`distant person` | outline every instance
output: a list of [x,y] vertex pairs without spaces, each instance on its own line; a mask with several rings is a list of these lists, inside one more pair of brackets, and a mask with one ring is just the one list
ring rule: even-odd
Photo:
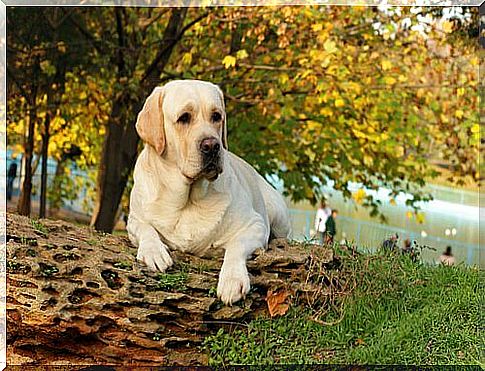
[[408,255],[411,259],[414,262],[418,261],[418,256],[416,246],[416,241],[414,241],[414,247],[410,239],[406,239],[405,241],[404,239],[404,244],[402,250],[402,254],[404,255]]
[[403,245],[402,251],[404,255],[405,254],[410,253],[412,250],[411,240],[408,238],[404,240]]
[[338,212],[336,209],[333,209],[325,224],[325,230],[326,238],[325,242],[328,244],[332,244],[334,240],[334,238],[336,234],[336,224],[335,220],[337,216]]
[[317,211],[315,219],[315,230],[321,244],[323,244],[325,236],[325,228],[326,222],[328,218],[331,214],[331,210],[326,204],[325,200],[322,199],[320,202],[320,205]]
[[389,239],[384,240],[382,244],[382,248],[386,251],[394,251],[398,250],[398,244],[397,242],[399,237],[397,234],[393,234]]
[[7,200],[11,201],[12,197],[13,189],[13,184],[15,179],[17,175],[17,164],[14,160],[10,165],[8,169],[7,176]]
[[451,266],[453,266],[455,263],[455,259],[452,253],[452,249],[451,246],[447,246],[445,251],[439,258],[439,262],[444,265]]

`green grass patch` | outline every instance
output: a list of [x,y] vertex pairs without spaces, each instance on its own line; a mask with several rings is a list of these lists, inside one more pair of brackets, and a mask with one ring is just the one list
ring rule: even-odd
[[39,233],[45,236],[48,236],[48,232],[49,232],[48,228],[41,222],[40,221],[35,219],[31,219],[31,224],[34,230]]
[[339,281],[334,285],[333,296],[320,299],[314,307],[296,298],[294,306],[285,316],[275,319],[259,318],[248,323],[246,328],[228,332],[221,329],[218,333],[205,339],[204,348],[209,352],[211,365],[259,364],[299,364],[326,363],[349,364],[380,364],[461,365],[468,364],[483,365],[481,350],[484,343],[484,337],[479,328],[481,297],[479,281],[485,278],[484,272],[476,268],[461,265],[454,267],[430,266],[412,262],[407,256],[372,254],[355,255],[339,252],[340,265],[333,268],[333,273],[321,266],[321,284]]
[[186,283],[188,278],[187,272],[181,271],[183,272],[169,273],[161,273],[157,275],[158,287],[162,290],[167,291],[182,292],[187,289]]
[[116,262],[112,265],[116,268],[122,269],[125,270],[132,270],[133,268],[131,263],[126,261],[118,261],[120,262]]

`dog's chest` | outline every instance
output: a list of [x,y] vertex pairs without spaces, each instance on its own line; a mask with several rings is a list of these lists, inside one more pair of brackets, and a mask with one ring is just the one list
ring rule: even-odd
[[157,230],[160,234],[162,239],[171,249],[189,252],[199,255],[203,254],[213,246],[217,247],[219,242],[220,231],[224,229],[224,221],[226,213],[228,209],[229,201],[226,197],[209,197],[196,203],[191,203],[179,210],[171,210],[167,209],[155,218],[151,223]]

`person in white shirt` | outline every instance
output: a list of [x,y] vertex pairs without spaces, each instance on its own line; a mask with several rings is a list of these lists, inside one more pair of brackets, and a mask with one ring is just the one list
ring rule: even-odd
[[320,243],[323,244],[325,236],[325,231],[326,227],[325,225],[328,218],[331,214],[331,209],[326,204],[325,200],[321,200],[320,205],[317,211],[315,219],[315,226],[316,236],[318,236]]
[[446,250],[439,258],[439,262],[444,265],[451,266],[455,264],[455,259],[451,251],[451,246],[447,246]]

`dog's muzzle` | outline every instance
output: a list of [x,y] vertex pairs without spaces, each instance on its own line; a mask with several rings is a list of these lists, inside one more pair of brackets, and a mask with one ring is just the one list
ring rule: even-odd
[[201,175],[210,181],[217,179],[218,175],[222,172],[221,159],[221,145],[218,139],[214,137],[209,137],[202,140],[200,144],[200,150],[202,157],[202,168]]

